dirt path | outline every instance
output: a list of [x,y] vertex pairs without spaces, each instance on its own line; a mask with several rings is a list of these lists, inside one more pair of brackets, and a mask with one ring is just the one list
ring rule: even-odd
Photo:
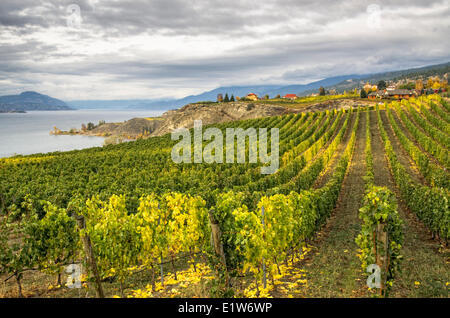
[[[396,188],[391,174],[385,154],[384,147],[377,125],[376,113],[372,112],[370,117],[372,140],[372,148],[374,160],[374,180],[376,185],[381,186],[385,186],[397,193],[396,194],[399,202],[399,213],[404,223],[403,229],[404,237],[404,242],[402,250],[402,254],[404,258],[401,265],[401,272],[397,274],[390,297],[443,297],[448,296],[448,288],[445,284],[450,281],[450,276],[449,253],[439,249],[439,244],[431,239],[431,234],[415,215],[408,210]],[[394,147],[394,142],[386,126],[385,126],[398,157],[403,157],[398,151],[398,146]],[[404,157],[402,162],[407,162]]]
[[337,205],[325,227],[313,244],[313,250],[307,257],[305,267],[308,284],[304,291],[304,297],[358,297],[365,296],[364,278],[357,254],[358,247],[355,242],[355,238],[360,230],[360,221],[358,217],[358,211],[360,207],[364,191],[364,182],[363,177],[365,173],[365,116],[362,112],[360,119],[357,135],[355,152],[341,190]]

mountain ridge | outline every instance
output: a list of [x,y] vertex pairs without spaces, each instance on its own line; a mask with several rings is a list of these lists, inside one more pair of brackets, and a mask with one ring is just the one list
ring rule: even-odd
[[32,91],[27,91],[17,95],[10,95],[0,96],[0,112],[21,112],[25,111],[46,110],[72,110],[64,101],[42,94]]
[[[132,105],[128,104],[126,107],[130,109],[161,109],[163,110],[181,107],[188,104],[206,101],[216,101],[217,94],[225,94],[237,96],[246,96],[250,91],[262,97],[267,94],[271,97],[278,95],[282,96],[289,93],[305,96],[318,91],[321,85],[328,90],[335,89],[339,92],[347,91],[362,86],[361,83],[367,81],[375,83],[382,79],[386,80],[390,80],[398,78],[434,74],[441,74],[446,72],[450,72],[450,62],[400,70],[374,73],[343,75],[325,78],[321,80],[305,84],[295,84],[285,85],[281,84],[261,85],[223,86],[199,94],[186,96],[180,99],[142,100],[134,100]],[[97,101],[85,101],[85,107],[95,107]],[[78,101],[76,102],[69,102],[69,105],[76,107],[84,102]],[[120,101],[98,101],[112,104]]]
[[[381,80],[397,80],[409,78],[410,79],[415,79],[421,77],[433,76],[438,75],[442,75],[446,73],[450,73],[450,61],[445,63],[437,64],[407,69],[393,71],[381,72],[376,73],[368,74],[359,78],[352,78],[353,82],[348,82],[348,79],[336,84],[328,86],[324,86],[326,90],[335,89],[338,91],[351,90],[361,86],[361,81],[368,82],[375,84]],[[308,90],[303,92],[306,94],[310,94],[314,92],[312,90]]]
[[425,76],[448,73],[450,72],[450,62],[395,71],[374,73],[343,75],[331,77],[305,84],[295,84],[285,85],[281,84],[259,85],[223,86],[195,95],[191,95],[178,99],[174,98],[160,99],[138,99],[116,100],[82,100],[65,102],[51,97],[34,92],[24,92],[19,95],[0,96],[0,112],[11,111],[40,110],[62,110],[74,108],[79,109],[129,109],[152,110],[165,110],[176,109],[188,104],[210,101],[216,101],[218,94],[240,96],[245,96],[251,92],[261,96],[268,94],[271,98],[277,95],[294,94],[301,96],[305,96],[317,91],[321,86],[328,90],[335,89],[339,92],[348,91],[360,87],[363,82],[370,82],[375,83],[382,79],[387,80]]

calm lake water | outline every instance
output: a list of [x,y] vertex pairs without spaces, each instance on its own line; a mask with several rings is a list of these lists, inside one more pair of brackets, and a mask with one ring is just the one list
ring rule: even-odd
[[51,136],[49,133],[55,126],[62,130],[68,130],[72,128],[80,128],[82,123],[92,122],[96,124],[101,120],[108,122],[122,122],[137,117],[151,117],[160,115],[165,111],[120,111],[116,110],[112,111],[100,110],[77,110],[75,111],[31,111],[24,114],[16,113],[0,113],[0,158],[13,156],[18,154],[23,155],[80,149],[102,146],[104,141],[103,137],[77,136]]

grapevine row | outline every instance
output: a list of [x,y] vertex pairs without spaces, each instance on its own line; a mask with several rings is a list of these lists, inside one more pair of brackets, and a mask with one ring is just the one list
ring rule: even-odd
[[402,164],[398,160],[382,122],[379,108],[377,106],[378,125],[385,147],[387,158],[394,180],[400,191],[403,199],[411,210],[430,228],[434,235],[438,235],[442,240],[447,241],[450,237],[450,215],[449,200],[450,194],[447,189],[435,187],[430,187],[416,183],[411,178]]
[[362,221],[361,230],[355,241],[360,248],[360,252],[359,256],[364,272],[367,272],[368,266],[372,264],[376,264],[380,267],[383,281],[383,285],[380,289],[381,296],[387,296],[389,291],[393,284],[393,280],[396,272],[398,272],[401,259],[400,251],[403,240],[402,223],[397,211],[398,209],[394,194],[388,188],[384,187],[375,186],[374,181],[373,159],[371,143],[372,143],[370,129],[370,115],[368,111],[366,114],[366,146],[365,150],[366,160],[366,174],[364,178],[366,183],[366,189],[362,207],[359,211],[359,217]]

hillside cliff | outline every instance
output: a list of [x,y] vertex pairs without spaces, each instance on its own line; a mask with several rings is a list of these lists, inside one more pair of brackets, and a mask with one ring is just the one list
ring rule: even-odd
[[190,104],[183,107],[181,109],[169,111],[163,114],[158,126],[151,134],[153,136],[159,136],[173,131],[174,129],[182,127],[187,128],[192,128],[195,120],[201,120],[203,125],[226,122],[229,121],[242,120],[281,115],[300,111],[283,107],[256,103],[232,102],[233,103],[211,104]]
[[[169,133],[178,128],[192,128],[195,120],[202,120],[202,124],[205,125],[230,121],[241,120],[280,115],[299,112],[299,110],[276,106],[257,103],[233,102],[234,103],[210,104],[189,104],[179,109],[165,112],[161,117],[155,118],[134,118],[128,121],[121,123],[106,123],[91,130],[85,132],[77,131],[73,134],[79,134],[97,136],[114,136],[133,139],[143,136],[160,136]],[[58,132],[64,134],[68,132]]]
[[[128,139],[134,139],[142,137],[160,136],[169,133],[178,128],[193,128],[195,120],[201,120],[203,126],[231,121],[251,119],[282,115],[292,113],[315,111],[322,111],[328,109],[345,109],[358,107],[362,102],[349,99],[343,99],[341,100],[332,100],[314,104],[298,109],[262,103],[242,102],[220,103],[222,104],[210,103],[203,103],[189,104],[179,109],[165,112],[161,117],[153,118],[136,118],[120,123],[106,123],[96,127],[88,131],[77,131],[71,134],[79,134],[95,136],[109,136],[120,137]],[[369,101],[365,101],[365,104],[376,104],[376,102]],[[58,132],[64,134],[70,134],[67,132]]]

